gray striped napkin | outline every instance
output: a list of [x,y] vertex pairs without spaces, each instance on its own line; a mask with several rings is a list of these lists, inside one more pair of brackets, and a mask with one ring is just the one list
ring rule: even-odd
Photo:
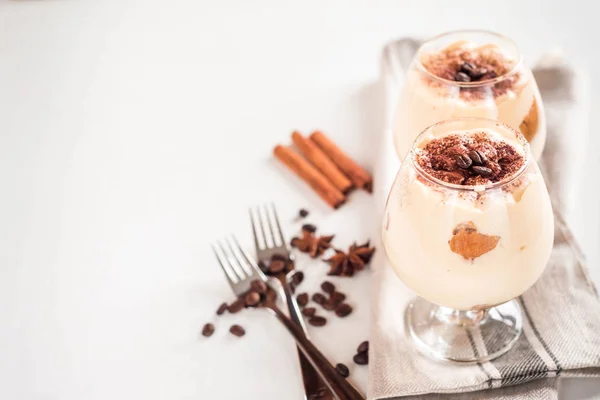
[[[568,199],[561,195],[570,191],[578,171],[553,168],[552,160],[577,150],[571,130],[581,117],[581,99],[576,75],[570,68],[551,62],[546,62],[534,71],[539,84],[548,117],[548,140],[542,164],[556,211],[554,250],[548,266],[540,280],[519,299],[524,315],[524,333],[510,353],[490,362],[467,365],[459,365],[433,361],[417,353],[404,337],[403,312],[407,303],[414,295],[395,275],[387,263],[384,252],[378,252],[372,265],[376,268],[373,291],[375,295],[372,318],[371,345],[368,394],[370,399],[391,399],[407,396],[432,399],[515,399],[519,398],[546,399],[557,398],[557,377],[600,377],[600,302],[595,288],[588,277],[584,259],[568,227],[560,214],[568,209]],[[380,141],[381,146],[375,172],[377,216],[381,221],[386,196],[398,167],[391,131],[391,115],[406,68],[418,46],[418,41],[405,39],[390,44],[384,49],[382,83],[386,96],[386,128]],[[584,129],[575,129],[581,135]],[[482,391],[475,396],[472,391]]]

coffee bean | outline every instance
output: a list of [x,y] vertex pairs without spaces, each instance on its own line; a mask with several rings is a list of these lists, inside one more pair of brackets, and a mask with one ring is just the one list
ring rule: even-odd
[[290,272],[294,269],[294,264],[292,260],[288,259],[285,261],[284,262],[285,266],[284,270],[286,274]]
[[461,154],[455,156],[456,163],[458,167],[463,169],[467,169],[471,166],[472,162],[471,158],[467,155]]
[[472,170],[474,173],[479,175],[485,177],[492,175],[492,170],[489,168],[481,166],[474,166],[473,165]]
[[362,353],[357,353],[353,358],[353,360],[356,364],[361,365],[367,365],[369,360],[368,352],[364,352]]
[[331,311],[335,309],[336,309],[337,304],[330,299],[329,299],[322,305],[325,310]]
[[250,307],[257,306],[260,301],[260,296],[258,292],[252,290],[246,294],[244,300],[245,300],[245,304]]
[[285,255],[278,253],[276,253],[272,255],[270,261],[285,261],[288,259]]
[[258,267],[264,272],[268,272],[268,268],[264,262],[263,261],[259,261],[258,263]]
[[316,313],[316,308],[312,307],[306,307],[302,310],[302,314],[305,316],[309,317],[313,317]]
[[309,214],[309,212],[305,209],[300,209],[298,213],[301,218],[304,218],[308,216]]
[[245,335],[245,331],[244,328],[239,325],[235,324],[231,326],[229,332],[238,337],[244,336]]
[[214,333],[215,329],[214,325],[211,323],[206,323],[203,328],[202,331],[202,335],[206,337],[210,337]]
[[338,317],[342,318],[347,316],[352,312],[352,308],[349,304],[345,303],[342,303],[335,308],[335,312]]
[[478,150],[474,150],[470,152],[469,151],[468,155],[472,160],[474,165],[477,166],[481,166],[486,164],[487,160],[487,158],[484,153]]
[[300,293],[296,298],[298,305],[302,307],[306,305],[308,303],[309,299],[309,297],[307,293]]
[[369,348],[369,343],[368,341],[364,341],[358,346],[357,351],[359,353],[363,353],[368,352]]
[[334,292],[335,291],[335,287],[332,283],[328,281],[324,281],[321,285],[322,290],[326,293],[330,294]]
[[255,291],[261,294],[262,294],[266,293],[267,289],[267,287],[266,283],[261,280],[256,279],[251,282],[251,288]]
[[485,68],[479,68],[473,71],[469,74],[472,80],[476,81],[480,80],[483,76],[487,74],[488,70]]
[[310,318],[309,317],[308,323],[314,326],[315,326],[319,327],[324,326],[327,322],[326,318],[319,316],[314,316]]
[[238,299],[232,303],[228,306],[228,311],[233,314],[234,314],[240,311],[244,308],[245,304],[244,300],[242,299]]
[[283,271],[285,267],[285,262],[281,260],[274,260],[276,261],[272,261],[269,266],[269,272],[272,273],[278,273]]
[[488,72],[482,78],[486,80],[489,80],[494,79],[498,77],[498,74],[494,71],[493,70]]
[[338,363],[335,368],[339,374],[345,378],[347,378],[349,375],[349,370],[347,366],[341,363]]
[[219,307],[216,312],[217,315],[222,315],[228,308],[228,307],[227,303],[223,302]]
[[315,225],[311,224],[306,224],[302,226],[302,230],[311,233],[315,233],[317,229]]
[[332,300],[335,304],[339,304],[345,300],[346,299],[346,295],[340,292],[334,292],[330,294],[330,300]]
[[322,305],[326,302],[326,297],[321,293],[315,293],[314,295],[313,293],[312,300],[316,303]]
[[292,277],[292,282],[298,285],[303,282],[304,278],[304,273],[301,271],[296,271]]
[[454,80],[458,82],[470,82],[471,80],[471,78],[466,73],[462,72],[459,72],[455,74]]
[[463,63],[460,68],[460,71],[470,76],[472,76],[472,74],[476,69],[476,67],[472,64],[468,62],[463,62]]

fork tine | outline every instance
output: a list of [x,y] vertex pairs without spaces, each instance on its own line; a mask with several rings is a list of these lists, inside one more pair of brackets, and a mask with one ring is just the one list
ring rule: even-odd
[[[258,217],[259,225],[263,235],[264,240],[265,248],[269,248],[270,247],[268,242],[267,241],[267,237],[266,232],[264,228],[263,219],[264,219],[260,211],[260,207],[257,207],[256,210]],[[268,220],[268,214],[266,217],[267,217]]]
[[228,253],[227,251],[221,242],[222,241],[217,241],[217,243],[224,257],[227,261],[229,266],[229,270],[232,272],[233,276],[237,278],[237,282],[238,282],[244,279],[244,274],[240,274],[238,270],[231,261],[231,256],[233,256],[233,251],[232,253],[231,248],[230,246],[230,250]]
[[274,203],[271,203],[272,212],[276,223],[279,235],[280,240],[283,246],[287,247],[280,223],[279,219]]
[[[249,212],[254,239],[256,251],[258,252],[261,248],[258,238],[258,230],[257,232],[253,211],[250,207]],[[267,247],[266,244],[266,237],[265,239],[263,235],[263,243],[265,243],[265,247]]]
[[211,247],[223,271],[231,287],[233,288],[237,281],[234,281],[231,276],[221,258],[215,246],[211,244]]
[[276,236],[274,228],[272,221],[269,211],[268,207],[265,203],[264,208],[264,214],[268,224],[270,232],[273,245],[273,246],[277,246]]
[[238,250],[242,254],[246,261],[251,267],[252,272],[260,277],[260,279],[264,281],[267,279],[263,272],[255,261],[243,250],[235,236],[232,235],[232,238],[236,245]]
[[236,261],[238,265],[240,270],[242,271],[243,275],[239,275],[242,280],[248,279],[250,275],[250,273],[244,267],[244,263],[238,255],[234,250],[230,239],[226,239],[225,241],[227,244],[233,257]]

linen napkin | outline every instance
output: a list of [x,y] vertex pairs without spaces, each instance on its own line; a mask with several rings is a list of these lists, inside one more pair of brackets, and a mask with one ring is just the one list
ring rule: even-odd
[[[569,207],[569,198],[563,195],[570,192],[577,176],[577,165],[559,169],[554,161],[581,148],[573,136],[571,129],[584,136],[586,131],[579,120],[587,121],[585,101],[577,74],[567,66],[548,58],[533,71],[542,94],[548,120],[548,139],[542,162],[555,210],[555,244],[549,264],[539,281],[518,300],[523,312],[523,333],[512,350],[493,361],[467,365],[433,361],[418,353],[404,336],[403,313],[409,300],[415,296],[393,273],[383,251],[378,252],[372,264],[376,270],[373,280],[375,298],[373,304],[368,399],[393,399],[406,396],[435,399],[515,399],[519,398],[548,399],[557,398],[557,377],[581,376],[600,377],[600,302],[595,288],[588,276],[584,259],[568,227],[561,216]],[[378,162],[375,167],[375,201],[378,221],[382,219],[386,197],[399,166],[393,143],[391,127],[392,115],[405,72],[419,44],[415,39],[402,39],[385,46],[382,63],[382,84],[386,97],[386,128],[381,136]]]

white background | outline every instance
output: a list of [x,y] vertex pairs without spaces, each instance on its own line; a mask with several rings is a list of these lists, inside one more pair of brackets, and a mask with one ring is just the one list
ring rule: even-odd
[[[342,211],[334,213],[273,161],[270,151],[276,142],[288,143],[291,130],[323,129],[367,168],[373,164],[370,138],[380,128],[380,99],[372,84],[378,79],[380,51],[387,41],[405,35],[425,36],[457,28],[489,28],[513,37],[531,62],[542,52],[559,46],[572,61],[591,73],[600,71],[597,43],[600,31],[596,13],[582,2],[546,1],[366,1],[122,0],[118,1],[24,0],[0,3],[0,399],[300,399],[301,386],[291,341],[273,319],[257,311],[219,319],[214,337],[207,341],[198,337],[202,324],[213,319],[217,304],[231,296],[207,244],[231,231],[251,245],[246,207],[271,200],[277,202],[289,235],[298,228],[292,217],[301,205],[312,210],[311,220],[336,236],[339,247],[368,238],[379,221],[369,220],[370,197],[360,193]],[[600,279],[600,209],[597,194],[600,137],[593,130],[585,160],[586,169],[596,173],[578,193],[578,211],[571,222],[588,256],[595,281]],[[349,363],[353,350],[367,333],[368,272],[356,279],[335,281],[345,290],[355,294],[356,312],[333,335],[327,327],[310,330],[316,341],[334,360]],[[595,398],[598,384],[579,381],[563,385],[563,399]],[[302,263],[309,276],[306,289],[323,279],[326,267]],[[249,334],[239,340],[225,332],[233,321],[245,325]],[[593,112],[600,103],[600,81],[592,77]],[[364,389],[366,369],[353,368],[353,376]]]

